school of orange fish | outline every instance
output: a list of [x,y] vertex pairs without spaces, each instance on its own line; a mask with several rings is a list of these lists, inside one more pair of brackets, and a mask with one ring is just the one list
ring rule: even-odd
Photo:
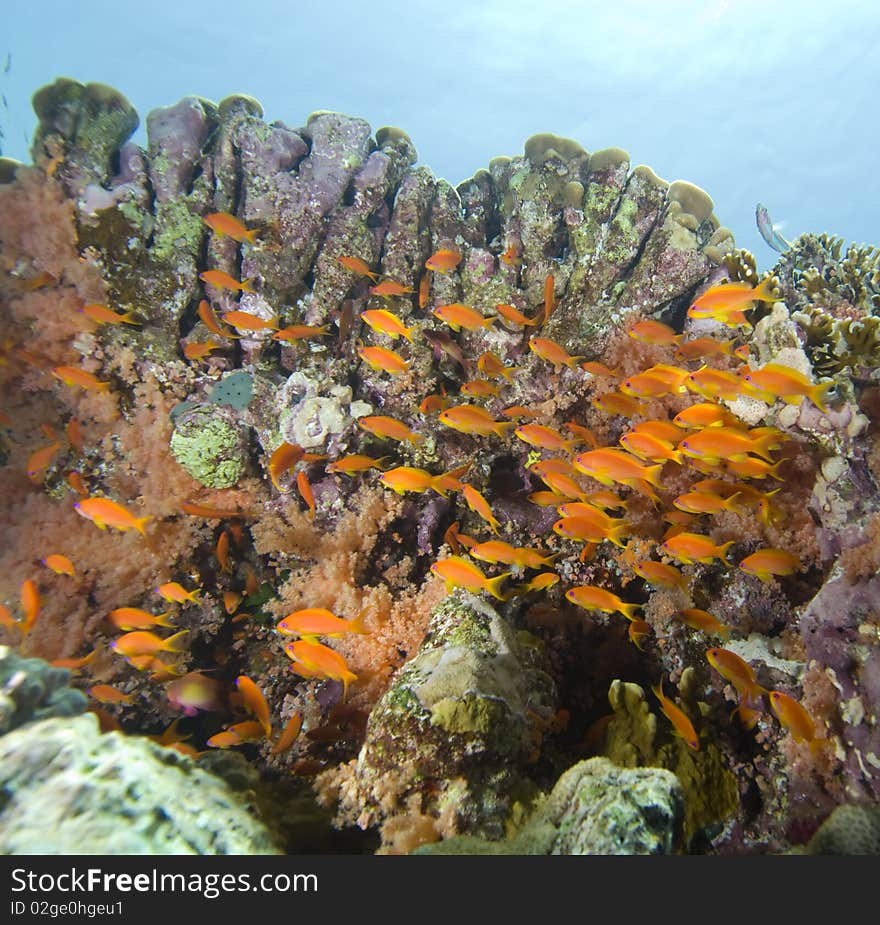
[[[807,399],[824,411],[831,383],[814,384],[795,370],[772,362],[752,369],[747,345],[737,345],[735,331],[752,328],[746,313],[757,303],[775,301],[770,279],[757,286],[730,282],[710,287],[688,309],[690,319],[709,319],[735,332],[728,341],[706,336],[687,339],[659,321],[638,320],[626,329],[631,338],[668,350],[670,363],[658,363],[626,378],[601,363],[570,355],[561,345],[536,333],[528,338],[528,348],[557,372],[564,368],[583,372],[583,388],[595,391],[592,403],[598,411],[631,419],[617,446],[600,446],[590,429],[575,420],[566,423],[567,434],[529,419],[536,415],[527,407],[509,406],[496,415],[472,400],[499,400],[519,370],[490,351],[476,359],[482,377],[461,384],[459,401],[444,392],[425,396],[418,412],[479,441],[514,438],[529,446],[529,470],[547,486],[528,495],[533,504],[554,507],[560,517],[551,527],[561,546],[555,550],[513,546],[499,538],[504,525],[493,511],[491,500],[466,480],[468,464],[443,473],[404,465],[389,466],[394,443],[419,444],[424,437],[403,421],[378,414],[359,418],[359,428],[389,442],[389,455],[376,458],[356,453],[331,460],[284,442],[269,456],[266,467],[274,489],[286,493],[295,485],[314,520],[317,506],[303,463],[324,462],[327,473],[364,478],[375,468],[379,484],[400,494],[434,492],[466,506],[495,538],[484,539],[460,533],[458,519],[444,535],[451,553],[430,567],[447,585],[505,600],[550,589],[562,579],[554,567],[570,554],[586,562],[604,542],[623,548],[636,529],[625,517],[632,492],[646,496],[671,525],[657,548],[658,558],[635,561],[632,569],[652,586],[689,591],[687,579],[675,563],[728,564],[729,542],[718,545],[692,525],[721,512],[755,511],[763,525],[772,524],[776,513],[767,479],[779,481],[785,435],[773,427],[748,428],[721,403],[743,397],[798,404]],[[167,684],[168,700],[188,714],[217,707],[220,684],[200,671],[185,672],[161,655],[186,652],[186,630],[159,637],[157,628],[175,628],[174,614],[120,606],[108,618],[123,634],[114,641],[113,650],[138,669]],[[341,654],[318,639],[366,632],[362,614],[348,621],[326,610],[311,607],[288,615],[276,625],[292,669],[299,677],[340,680],[345,695],[356,677]],[[431,274],[453,272],[462,258],[458,251],[443,248],[431,256],[413,286],[385,277],[356,256],[340,256],[339,263],[353,274],[370,279],[369,293],[386,306],[366,309],[360,317],[376,338],[407,342],[409,351],[417,350],[420,333],[433,323],[406,325],[391,309],[394,299],[414,297],[422,311],[430,304]],[[760,686],[750,665],[730,650],[714,647],[706,651],[707,662],[739,693],[738,716],[747,729],[754,726],[766,696],[771,711],[797,742],[819,743],[812,717],[794,698]],[[271,331],[274,340],[289,342],[328,335],[329,326],[289,325],[234,309],[218,316],[207,298],[199,304],[198,315],[213,338],[184,347],[185,358],[195,363],[241,332]],[[543,304],[531,318],[509,305],[499,304],[491,317],[459,303],[436,306],[430,315],[454,332],[478,330],[499,322],[540,331],[555,309],[553,276],[547,276]],[[251,718],[230,725],[206,742],[211,747],[228,747],[274,736],[267,699],[251,679],[240,675],[230,704]],[[620,613],[629,623],[629,639],[640,649],[652,628],[639,614],[641,607],[598,585],[576,585],[565,590],[565,599],[587,612]],[[79,495],[75,510],[101,529],[135,530],[146,536],[148,521],[112,499],[92,496],[74,472],[68,479]],[[802,564],[787,549],[760,548],[735,565],[764,583],[797,572]],[[31,577],[21,585],[21,616],[0,605],[0,624],[26,639],[40,613],[40,595]],[[411,360],[388,345],[359,343],[357,353],[373,370],[395,377],[409,368]],[[687,715],[663,693],[663,680],[652,689],[675,732],[693,749],[699,749],[699,736]],[[33,451],[26,466],[29,477],[38,482],[62,446],[62,438],[46,425],[48,444]],[[665,509],[659,494],[666,465],[694,473],[694,482]],[[675,618],[695,630],[726,637],[731,630],[710,613],[692,607],[681,609]],[[642,399],[693,395],[694,401],[670,419],[647,419]],[[253,246],[257,235],[231,216],[219,212],[204,219],[214,232]],[[107,391],[111,384],[78,367],[60,366],[50,370],[65,386]],[[120,314],[101,304],[81,308],[96,325],[140,324],[134,313]],[[251,292],[253,280],[237,280],[220,270],[205,270],[199,278],[211,288]],[[170,582],[155,589],[169,604],[197,603],[204,590]],[[303,717],[295,713],[271,745],[273,754],[290,747],[299,733]],[[240,513],[189,502],[183,512],[208,519],[232,520]],[[127,704],[131,698],[107,684],[87,689],[98,703]],[[231,526],[221,531],[214,553],[223,571],[229,572]],[[75,563],[54,551],[41,561],[55,573],[74,575]],[[243,592],[222,591],[224,609],[234,621]],[[193,753],[171,727],[157,741]],[[70,445],[82,445],[80,425],[72,419],[65,430]],[[54,663],[78,670],[95,655],[58,661]],[[714,356],[741,364],[734,370],[712,367]],[[499,256],[506,263],[522,261],[513,245]],[[507,568],[490,578],[476,562]],[[254,591],[254,575],[243,593]],[[524,581],[526,569],[538,574]]]

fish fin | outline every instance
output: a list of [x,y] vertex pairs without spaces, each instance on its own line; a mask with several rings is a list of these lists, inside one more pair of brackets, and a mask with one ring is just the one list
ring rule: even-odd
[[622,604],[621,611],[628,620],[633,620],[638,618],[635,615],[637,610],[639,609],[641,605],[633,603],[631,604]]
[[809,399],[824,413],[828,413],[827,402],[828,395],[834,388],[836,384],[832,381],[818,384],[809,390],[808,395]]
[[144,528],[149,521],[153,519],[153,515],[148,515],[141,518],[135,518],[135,527],[142,535],[146,535]]
[[[241,281],[241,290],[251,293],[256,293],[256,289],[252,286],[256,281],[256,277],[249,277]],[[276,322],[277,324],[277,317]]]
[[172,652],[185,652],[186,648],[182,638],[188,635],[189,630],[183,630],[164,640],[161,647],[162,650]]
[[498,437],[504,437],[508,431],[516,426],[515,422],[496,422],[495,428],[493,428]]
[[506,572],[489,580],[488,579],[484,587],[487,592],[497,599],[504,601],[509,599],[506,594],[501,593],[500,588],[506,578],[511,576],[513,572]]

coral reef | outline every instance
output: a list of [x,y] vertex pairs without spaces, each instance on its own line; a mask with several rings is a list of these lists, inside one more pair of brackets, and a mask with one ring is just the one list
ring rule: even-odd
[[70,674],[66,669],[53,668],[40,658],[20,658],[10,647],[0,646],[0,736],[24,724],[54,717],[73,717],[85,711],[88,701],[83,693],[68,686]]
[[[880,461],[876,252],[813,234],[795,240],[765,281],[713,212],[711,196],[686,181],[664,181],[616,147],[589,152],[575,141],[543,133],[456,186],[432,176],[406,132],[335,112],[313,112],[301,127],[265,123],[259,102],[242,94],[215,103],[193,95],[146,115],[147,146],[129,141],[139,117],[117,91],[64,78],[37,92],[33,163],[0,170],[0,309],[5,331],[0,347],[0,514],[12,540],[0,552],[0,642],[65,665],[113,735],[87,738],[90,768],[128,745],[184,776],[199,773],[180,749],[275,803],[279,820],[302,816],[322,847],[331,812],[348,851],[463,851],[768,853],[803,847],[838,804],[871,807],[878,799]],[[32,665],[6,680],[8,711],[80,708],[55,675]],[[287,823],[278,850],[309,850]],[[48,760],[61,729],[41,721]],[[237,850],[212,836],[191,850]],[[622,832],[598,838],[620,811]]]

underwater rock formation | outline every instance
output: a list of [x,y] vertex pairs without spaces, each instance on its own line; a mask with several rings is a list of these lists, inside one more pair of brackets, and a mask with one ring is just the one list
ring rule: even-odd
[[[135,742],[154,734],[188,751],[233,747],[283,803],[313,784],[338,820],[380,851],[401,851],[466,835],[502,843],[585,756],[613,760],[613,791],[630,771],[678,779],[685,800],[680,840],[667,839],[680,810],[674,795],[655,841],[639,839],[638,807],[618,844],[635,851],[774,852],[805,844],[836,804],[876,802],[878,638],[874,586],[880,555],[880,396],[876,381],[876,253],[812,235],[795,240],[765,281],[714,214],[709,194],[683,181],[668,183],[615,147],[594,151],[548,133],[527,140],[522,155],[496,158],[457,187],[431,174],[405,132],[339,113],[313,112],[301,127],[264,123],[260,103],[242,94],[215,103],[192,95],[146,116],[147,146],[129,141],[138,117],[118,92],[65,79],[37,93],[33,165],[0,164],[0,309],[8,335],[0,345],[0,511],[14,539],[0,553],[0,640],[26,654],[72,660],[75,686],[101,690],[103,711]],[[708,654],[720,648],[745,662],[754,682],[718,670]],[[693,315],[694,302],[737,296],[741,312]],[[285,629],[281,623],[317,613],[320,630]],[[695,729],[690,745],[669,716]],[[67,556],[71,567],[51,568],[50,555]],[[594,467],[591,451],[614,451]]]
[[27,725],[0,738],[0,785],[7,796],[0,814],[0,850],[5,854],[279,854],[267,830],[223,781],[198,769],[189,757],[161,747],[142,737],[100,733],[96,719],[89,715],[73,718],[54,718]]
[[53,667],[43,660],[35,658],[21,658],[9,647],[0,645],[0,736],[26,724],[54,717],[73,717],[85,711],[88,701],[83,693],[68,686],[70,674],[67,670]]

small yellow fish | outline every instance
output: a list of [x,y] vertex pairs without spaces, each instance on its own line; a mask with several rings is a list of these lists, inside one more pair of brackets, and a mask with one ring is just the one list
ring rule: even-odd
[[387,372],[392,375],[397,375],[402,373],[410,367],[410,361],[406,360],[394,351],[378,346],[361,346],[357,351],[360,357],[374,370]]
[[516,426],[513,421],[497,421],[483,408],[473,405],[460,405],[447,408],[439,413],[438,420],[445,425],[462,432],[484,436],[493,433],[500,437],[505,436],[508,430]]
[[498,535],[498,530],[499,522],[492,512],[488,502],[482,494],[475,488],[468,484],[464,484],[462,488],[463,495],[470,509],[477,514],[485,521],[489,524],[490,528],[495,535]]
[[531,351],[541,358],[553,365],[555,372],[559,372],[563,365],[571,369],[576,365],[578,361],[586,358],[582,356],[571,356],[561,345],[550,339],[533,336],[529,340],[529,347]]
[[674,726],[677,735],[684,740],[687,745],[695,751],[699,749],[699,740],[695,729],[686,714],[675,704],[662,693],[662,678],[660,684],[652,687],[653,692],[660,702],[661,710]]
[[485,317],[476,310],[466,305],[458,303],[453,303],[440,306],[433,311],[434,316],[445,322],[455,331],[463,329],[471,331],[489,327],[497,320],[497,316]]
[[178,582],[169,582],[161,585],[154,590],[167,601],[179,603],[187,602],[194,603],[199,603],[202,588],[198,588],[188,591]]
[[732,540],[718,546],[708,536],[685,532],[668,537],[662,544],[660,548],[669,555],[687,564],[695,562],[710,564],[717,558],[723,563],[727,565],[726,551],[733,544]]
[[257,232],[256,230],[248,230],[244,224],[236,217],[226,212],[210,213],[203,217],[203,221],[219,236],[227,236],[238,242],[246,241],[250,244],[254,244]]
[[361,313],[361,319],[374,330],[384,334],[394,340],[402,336],[412,343],[412,332],[416,330],[415,326],[407,328],[399,318],[391,312],[383,309],[372,309]]
[[109,526],[124,532],[133,528],[145,536],[144,526],[152,519],[152,515],[137,518],[122,505],[107,498],[90,497],[75,503],[74,507],[80,515],[92,521],[102,530]]
[[414,432],[402,422],[387,416],[366,416],[358,419],[358,425],[364,430],[377,436],[396,440],[400,442],[407,441],[416,445],[424,439],[423,435]]
[[508,599],[500,591],[501,586],[510,573],[506,572],[492,579],[487,578],[481,570],[474,564],[458,556],[453,556],[446,559],[440,560],[432,564],[431,571],[443,578],[446,583],[447,593],[457,586],[473,592],[483,590],[502,601]]
[[430,270],[444,274],[450,272],[456,268],[462,259],[461,253],[451,249],[440,249],[430,256],[425,262],[425,267]]
[[609,613],[620,612],[629,620],[636,620],[636,612],[641,605],[633,603],[625,603],[619,596],[600,587],[592,585],[583,585],[571,588],[567,591],[565,596],[567,600],[587,610],[597,610]]
[[249,278],[241,281],[237,280],[224,271],[216,270],[209,270],[199,273],[199,279],[218,289],[225,289],[233,291],[242,291],[253,293],[256,291],[252,286],[256,278]]
[[764,582],[769,582],[773,575],[787,576],[793,574],[802,567],[799,559],[785,550],[772,548],[765,548],[759,550],[742,560],[738,567],[748,574],[754,575]]

